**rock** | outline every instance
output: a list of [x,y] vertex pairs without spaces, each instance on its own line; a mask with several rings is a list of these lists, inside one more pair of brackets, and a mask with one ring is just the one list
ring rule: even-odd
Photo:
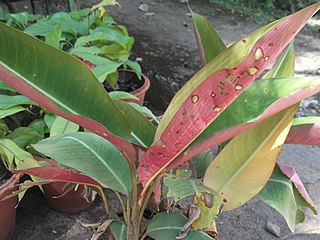
[[141,4],[138,9],[141,11],[145,13],[149,12],[149,5],[147,4]]
[[276,225],[269,221],[267,223],[266,230],[270,233],[278,237],[280,237],[281,233],[281,231],[280,227]]

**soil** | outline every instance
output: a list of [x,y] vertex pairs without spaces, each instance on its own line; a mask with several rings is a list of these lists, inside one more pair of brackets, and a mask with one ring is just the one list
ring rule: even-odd
[[119,77],[117,81],[116,85],[113,89],[107,81],[106,81],[103,83],[104,87],[108,92],[115,91],[119,91],[132,92],[143,86],[144,82],[144,80],[143,79],[139,79],[135,73],[126,71],[119,71]]
[[[193,32],[192,24],[187,6],[179,0],[166,1],[162,0],[142,0],[138,1],[126,0],[119,0],[122,7],[121,11],[109,8],[112,14],[118,22],[124,24],[135,38],[134,57],[140,61],[144,72],[151,80],[151,88],[146,97],[147,104],[158,115],[162,114],[175,94],[188,79],[200,69],[200,64]],[[90,230],[82,226],[80,222],[94,222],[103,217],[103,207],[101,202],[98,198],[92,207],[87,211],[76,214],[61,214],[48,209],[44,202],[41,192],[37,188],[27,193],[18,208],[17,228],[14,239],[20,240],[53,240],[90,239]],[[217,225],[221,240],[239,239],[246,240],[257,239],[270,240],[279,238],[267,231],[266,225],[270,222],[280,228],[280,239],[301,240],[320,239],[320,217],[313,216],[308,209],[306,212],[308,216],[306,222],[298,225],[295,233],[291,233],[284,220],[275,210],[265,204],[256,197],[236,210],[223,213],[217,220]],[[287,163],[296,169],[317,207],[320,208],[320,151],[319,147],[294,145],[285,145],[279,161]],[[227,45],[260,27],[250,19],[223,11],[219,6],[208,3],[202,0],[191,0],[190,5],[194,12],[207,16],[218,31]],[[320,76],[320,46],[319,33],[306,28],[297,37],[295,41],[296,53],[296,75],[305,77]],[[320,115],[319,100],[319,95],[302,102],[298,115]],[[77,1],[80,6],[88,5],[93,1]],[[138,9],[143,4],[147,4],[148,11],[144,12]],[[112,197],[110,206],[117,207],[116,203]]]

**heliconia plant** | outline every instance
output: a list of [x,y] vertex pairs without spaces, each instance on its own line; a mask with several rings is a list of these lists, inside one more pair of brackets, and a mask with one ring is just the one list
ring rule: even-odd
[[[320,145],[318,117],[293,120],[300,101],[320,91],[320,78],[294,78],[294,51],[291,42],[299,31],[320,8],[320,2],[289,16],[267,25],[227,47],[204,17],[193,13],[194,27],[203,66],[174,97],[159,124],[155,126],[128,103],[112,99],[86,65],[65,53],[23,33],[1,24],[0,29],[0,79],[44,108],[83,127],[86,131],[54,136],[32,145],[34,150],[59,162],[60,166],[49,166],[45,164],[30,168],[30,158],[17,162],[17,168],[12,172],[29,174],[36,177],[51,180],[85,184],[98,191],[104,202],[107,219],[100,227],[95,239],[106,229],[117,239],[135,240],[150,237],[157,240],[172,239],[214,239],[217,235],[215,220],[221,212],[231,210],[243,204],[263,190],[259,195],[262,199],[283,214],[291,229],[305,218],[299,207],[306,206],[316,212],[315,207],[294,170],[286,166],[277,166],[276,161],[284,143],[298,143]],[[162,197],[177,201],[190,195],[194,196],[187,217],[168,205],[168,211],[154,214],[147,227],[143,227],[144,213],[151,201],[158,204]],[[123,217],[118,217],[109,207],[106,199],[107,189],[114,191],[122,207]],[[281,202],[278,189],[285,189],[289,192],[285,197],[290,200],[290,206],[286,206]],[[253,81],[274,61],[276,62],[261,80]],[[208,149],[218,145],[221,150],[215,158]],[[184,166],[192,168],[192,174],[185,173]],[[294,207],[290,213],[284,211],[286,207]],[[23,187],[39,184],[35,182]]]

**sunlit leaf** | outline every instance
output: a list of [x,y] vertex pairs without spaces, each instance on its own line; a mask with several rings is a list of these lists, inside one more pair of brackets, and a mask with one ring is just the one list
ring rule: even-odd
[[127,162],[118,149],[113,146],[110,142],[92,133],[83,133],[77,132],[45,139],[32,146],[39,152],[50,157],[60,163],[77,170],[85,174],[98,182],[105,187],[110,188],[128,195],[131,189],[131,173]]

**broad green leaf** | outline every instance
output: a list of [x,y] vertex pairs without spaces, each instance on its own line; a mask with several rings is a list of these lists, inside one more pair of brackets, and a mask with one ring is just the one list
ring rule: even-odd
[[26,110],[26,109],[20,106],[14,106],[16,107],[12,107],[8,109],[0,109],[0,119],[4,118],[8,116],[10,116],[22,111]]
[[54,47],[59,48],[59,46],[61,38],[62,32],[60,27],[58,27],[48,35],[45,38],[45,42],[50,45]]
[[7,139],[9,139],[16,143],[19,147],[23,148],[31,144],[37,143],[39,141],[43,139],[43,135],[40,135],[38,132],[31,128],[27,127],[18,127],[20,128],[16,128],[13,132],[6,136],[4,137]]
[[17,106],[22,105],[35,105],[35,103],[26,97],[21,95],[12,96],[6,95],[0,95],[0,110],[7,109]]
[[[15,143],[12,140],[8,139],[0,139],[0,154],[5,163],[9,169],[15,169],[15,166],[19,164],[20,161],[27,163],[31,162],[35,163],[36,162],[33,158],[31,154],[23,150]],[[37,166],[37,164],[33,165],[27,165],[30,166]]]
[[285,219],[292,232],[294,230],[296,225],[303,222],[305,219],[305,215],[303,211],[301,211],[301,207],[309,206],[302,202],[306,202],[293,185],[292,181],[281,172],[278,166],[276,166],[271,177],[266,185],[263,189],[258,195],[261,199],[269,205],[276,209]]
[[200,15],[193,12],[191,12],[194,25],[195,34],[197,42],[199,54],[201,59],[202,65],[204,66],[208,63],[218,55],[224,50],[226,49],[226,47],[218,33],[216,31],[205,17]]
[[123,47],[125,50],[127,47],[127,45],[131,38],[126,36],[124,36],[118,33],[112,29],[104,27],[98,27],[95,31],[90,33],[90,35],[79,37],[75,43],[75,47],[83,46],[84,45],[89,43],[93,43],[97,41],[108,41],[116,43]]
[[60,163],[77,170],[92,178],[104,186],[128,195],[131,189],[131,173],[127,162],[118,149],[106,140],[92,133],[82,133],[78,132],[49,138],[41,141],[33,146],[36,150],[45,155],[46,155]]
[[117,71],[110,73],[106,78],[106,80],[114,90],[115,86],[116,87],[117,82],[119,78],[119,74],[118,71]]
[[140,65],[136,62],[129,60],[127,60],[126,63],[130,68],[131,69],[135,72],[139,79],[141,79],[141,69]]
[[51,129],[51,127],[56,117],[55,115],[50,113],[46,113],[44,117],[44,121],[48,128]]
[[34,130],[43,137],[46,132],[46,125],[44,120],[42,119],[36,119],[30,123],[28,127]]
[[197,173],[197,178],[202,178],[204,175],[206,170],[212,161],[213,161],[214,157],[210,149],[206,151],[201,153],[192,158],[192,161],[196,169]]
[[107,59],[91,53],[76,52],[78,53],[72,53],[75,55],[95,65],[110,64],[108,63],[112,64],[113,62]]
[[105,64],[97,65],[99,66],[94,67],[92,71],[93,71],[94,75],[98,78],[99,82],[101,83],[105,81],[107,76],[112,73],[116,71],[121,65],[121,63],[117,63],[106,59]]
[[[92,73],[85,65],[68,54],[50,46],[34,38],[0,23],[0,65],[0,79],[9,84],[31,99],[36,99],[38,104],[57,114],[74,122],[109,139],[116,145],[128,149],[129,155],[134,155],[133,147],[126,142],[111,134],[109,130],[114,134],[128,140],[131,134],[129,124],[126,120],[121,112],[116,106]],[[10,74],[11,78],[7,78],[8,74]],[[102,125],[106,127],[107,129],[103,129]],[[33,58],[33,62],[28,60]],[[89,118],[93,120],[88,121]]]
[[157,118],[152,112],[151,110],[144,106],[142,106],[136,103],[132,102],[129,102],[127,103],[139,112],[145,115],[146,115],[151,118],[157,123],[159,123],[158,119]]
[[57,116],[53,122],[51,127],[50,130],[50,137],[51,137],[63,134],[71,133],[76,132],[79,130],[79,126],[78,125],[59,116]]
[[92,46],[88,47],[80,46],[76,48],[71,48],[70,50],[70,54],[72,54],[76,55],[80,53],[95,54],[99,54],[104,52],[98,47],[94,46]]
[[3,90],[13,92],[17,92],[15,90],[2,81],[0,79],[0,90]]
[[122,100],[126,99],[139,100],[137,97],[129,93],[121,91],[112,91],[114,92],[110,92],[109,95],[113,100]]
[[127,232],[127,228],[125,224],[122,219],[117,216],[114,212],[110,212],[110,217],[115,219],[115,221],[111,223],[110,227],[112,232],[115,239],[116,240],[126,240]]
[[291,126],[292,119],[298,107],[294,106],[279,113],[265,120],[235,137],[229,142],[225,148],[221,151],[208,168],[204,177],[204,184],[222,195],[225,205],[224,210],[231,210],[245,203],[258,193],[266,183],[271,175],[277,158]]
[[51,26],[50,21],[40,21],[36,23],[31,25],[27,28],[26,28],[24,32],[32,36],[47,36],[56,29],[57,26],[52,25]]
[[199,179],[189,179],[184,177],[180,177],[172,174],[168,174],[164,177],[163,182],[164,180],[164,185],[168,188],[167,197],[173,197],[175,201],[178,201],[184,198],[195,194],[204,192],[209,193],[213,192],[212,191],[211,189],[203,185],[202,181]]
[[[141,145],[145,147],[149,147],[151,145],[156,129],[156,127],[141,114],[138,111],[135,107],[133,107],[131,103],[128,103],[117,100],[115,100],[116,105],[123,111],[124,111],[128,121],[130,123],[132,131],[132,138],[133,136],[132,142],[136,142]],[[133,122],[132,119],[136,119]]]
[[[162,212],[153,217],[150,222],[147,229],[146,234],[150,237],[156,240],[172,240],[179,236],[179,232],[183,226],[187,223],[188,219],[184,216],[177,213],[170,213]],[[188,234],[183,240],[212,240],[212,238],[204,232],[191,230]]]

